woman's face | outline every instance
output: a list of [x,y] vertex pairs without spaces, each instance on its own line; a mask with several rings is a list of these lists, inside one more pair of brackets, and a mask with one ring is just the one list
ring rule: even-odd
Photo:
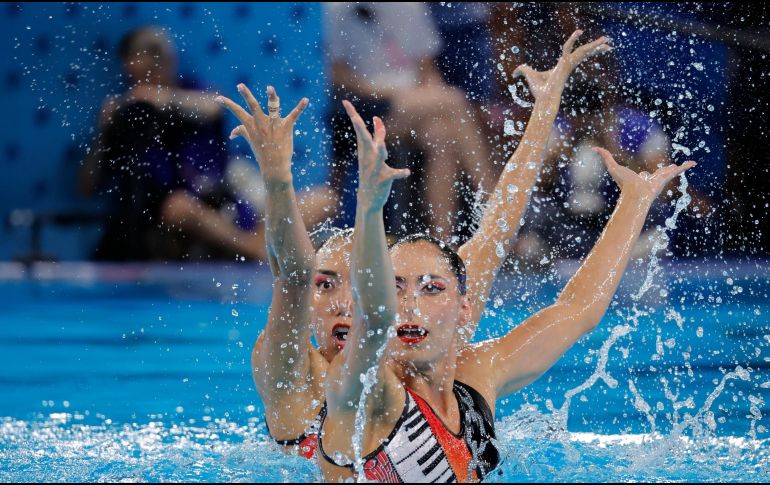
[[346,342],[350,327],[352,323],[351,291],[349,270],[350,266],[350,252],[352,244],[350,238],[342,237],[325,245],[318,251],[316,259],[316,270],[313,281],[314,289],[312,316],[312,326],[320,353],[329,361],[342,350]]
[[438,360],[454,347],[459,326],[464,325],[470,315],[470,310],[465,296],[460,294],[459,283],[446,258],[436,246],[426,241],[419,241],[395,246],[391,253],[395,273],[399,307],[398,320],[394,323],[397,335],[389,343],[390,355],[394,360],[421,368],[427,367]]

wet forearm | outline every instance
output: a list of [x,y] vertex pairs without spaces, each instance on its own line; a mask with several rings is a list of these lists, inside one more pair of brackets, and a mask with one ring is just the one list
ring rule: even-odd
[[[544,95],[538,97],[523,136],[516,150],[508,161],[495,187],[492,203],[499,207],[498,211],[491,211],[490,217],[494,219],[488,223],[490,227],[500,227],[499,239],[508,239],[517,233],[523,215],[526,209],[530,194],[539,174],[544,158],[547,145],[560,104],[562,92],[569,72],[555,72]],[[502,217],[508,223],[504,226],[495,222]]]
[[305,227],[296,199],[292,178],[280,181],[265,181],[267,193],[266,206],[266,240],[273,269],[278,268],[278,274],[273,275],[286,281],[296,283],[309,283],[315,264],[315,254],[313,246]]
[[382,207],[374,208],[359,203],[357,208],[355,233],[352,252],[351,271],[354,291],[353,295],[365,320],[365,325],[370,329],[376,330],[386,328],[395,318],[397,300],[394,282],[395,278],[388,250],[384,227]]
[[650,197],[636,194],[632,192],[623,192],[601,236],[583,263],[567,284],[559,298],[559,302],[577,308],[586,316],[587,324],[592,327],[597,324],[602,317],[616,290],[629,261],[634,246],[639,236],[652,202]]

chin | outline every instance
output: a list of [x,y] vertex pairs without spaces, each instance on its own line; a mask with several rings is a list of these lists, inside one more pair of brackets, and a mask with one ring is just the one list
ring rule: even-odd
[[420,367],[426,366],[435,361],[438,356],[437,353],[430,348],[415,348],[414,346],[401,344],[393,350],[392,355],[393,359],[398,361],[403,364]]

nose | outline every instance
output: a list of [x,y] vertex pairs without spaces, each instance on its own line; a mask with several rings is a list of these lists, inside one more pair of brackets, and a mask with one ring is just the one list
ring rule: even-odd
[[415,310],[417,307],[417,294],[412,292],[407,291],[403,291],[399,298],[400,308],[401,313],[408,319],[412,315],[416,314]]
[[351,300],[349,297],[344,299],[340,299],[333,302],[333,307],[335,316],[344,317],[349,317],[352,315]]

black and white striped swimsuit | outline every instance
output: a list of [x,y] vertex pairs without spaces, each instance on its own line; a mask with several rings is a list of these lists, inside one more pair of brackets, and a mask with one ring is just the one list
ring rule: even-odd
[[[472,388],[456,380],[453,389],[458,401],[462,427],[457,435],[449,430],[425,401],[407,388],[406,401],[402,414],[389,437],[375,450],[363,458],[365,478],[370,481],[395,483],[412,482],[430,482],[449,483],[481,480],[498,465],[500,458],[495,443],[494,421],[491,410],[482,396]],[[354,467],[351,461],[341,463],[328,456],[323,449],[321,432],[318,443],[319,455],[335,466]]]

